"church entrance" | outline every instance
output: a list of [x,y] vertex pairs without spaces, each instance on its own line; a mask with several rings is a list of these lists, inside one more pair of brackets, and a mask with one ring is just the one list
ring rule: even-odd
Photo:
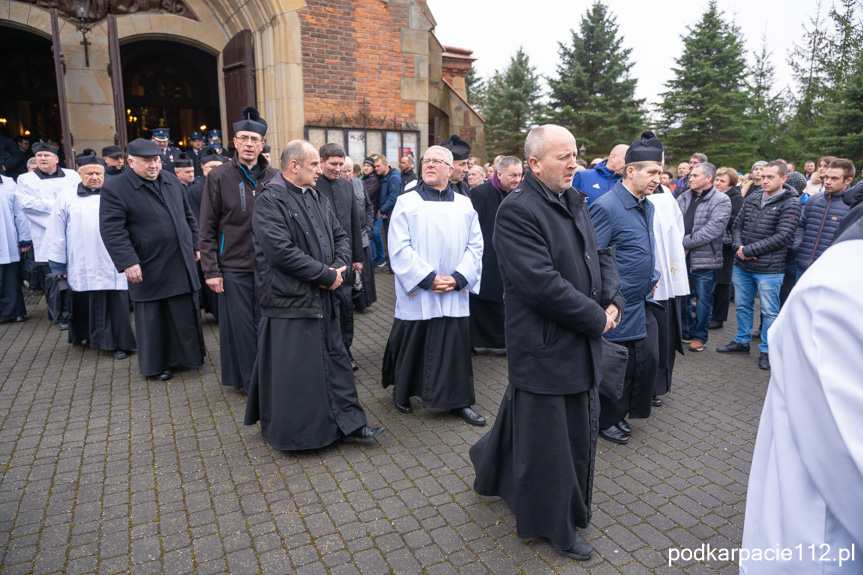
[[195,131],[205,132],[212,129],[221,129],[217,66],[216,56],[189,45],[166,40],[142,40],[120,45],[128,137],[129,141],[139,138],[150,138],[150,131],[157,128],[170,128],[171,141],[177,146],[189,146],[188,136]]
[[32,142],[42,139],[52,139],[57,142],[61,141],[61,125],[51,40],[41,36],[12,27],[0,26],[0,67],[0,117],[0,132],[8,137],[25,136]]

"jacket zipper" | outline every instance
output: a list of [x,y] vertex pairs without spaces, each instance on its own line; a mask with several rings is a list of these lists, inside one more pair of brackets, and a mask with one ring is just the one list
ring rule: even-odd
[[241,207],[242,211],[246,211],[245,187],[243,182],[239,182],[239,191],[241,203]]
[[821,223],[819,229],[810,259],[807,263],[807,270],[812,263],[814,259],[815,255],[826,218],[829,212],[830,205],[833,199],[832,194],[828,197],[828,203],[825,209],[823,218]]

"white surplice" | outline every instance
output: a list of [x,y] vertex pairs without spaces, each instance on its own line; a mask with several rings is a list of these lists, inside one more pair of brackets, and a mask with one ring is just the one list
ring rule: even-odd
[[[792,548],[791,561],[741,561],[740,573],[752,575],[823,575],[863,573],[863,435],[860,430],[863,407],[863,247],[863,240],[850,240],[834,244],[800,278],[770,330],[771,377],[759,425],[750,473],[742,544],[747,551]],[[857,561],[839,566],[840,549],[851,551],[853,543]]]
[[655,207],[653,225],[656,245],[655,249],[656,267],[662,273],[653,298],[658,301],[664,301],[677,296],[684,296],[690,294],[690,288],[686,269],[685,254],[682,241],[685,229],[682,213],[678,203],[668,189],[664,188],[664,193],[653,193],[647,197]]
[[81,180],[77,172],[67,169],[58,168],[64,172],[65,176],[60,178],[48,178],[43,180],[39,178],[35,171],[19,175],[17,182],[17,193],[19,197],[19,201],[29,221],[34,252],[35,261],[41,263],[47,263],[48,259],[43,253],[42,243],[46,228],[57,197],[62,190],[76,190]]
[[128,290],[126,275],[118,272],[102,241],[99,224],[99,212],[100,198],[99,194],[79,196],[76,190],[63,190],[57,198],[48,222],[48,226],[42,242],[44,258],[51,261],[67,265],[67,280],[71,289],[77,292],[109,290]]
[[[482,265],[483,239],[477,215],[469,199],[456,193],[453,202],[424,201],[418,193],[414,191],[400,195],[391,216],[387,237],[391,268],[396,278],[396,299],[395,318],[403,320],[425,320],[441,317],[469,317],[469,292],[479,294]],[[439,294],[417,287],[433,270],[438,275],[450,275],[458,271],[467,281],[466,289]]]
[[5,176],[0,176],[0,266],[20,261],[20,255],[19,242],[30,241],[29,223],[24,215],[17,197],[15,193],[16,185],[14,180]]

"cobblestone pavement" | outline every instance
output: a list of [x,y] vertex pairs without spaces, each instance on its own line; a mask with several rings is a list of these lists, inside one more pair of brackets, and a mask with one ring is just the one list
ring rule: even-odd
[[[371,424],[384,424],[389,432],[365,444],[337,444],[314,452],[290,453],[270,449],[256,427],[243,427],[244,396],[219,385],[218,332],[215,322],[203,324],[209,355],[202,369],[181,371],[169,382],[148,382],[138,374],[136,357],[116,362],[107,354],[68,346],[65,334],[49,323],[43,303],[31,294],[27,323],[0,325],[0,569],[4,575],[23,573],[365,573],[627,573],[737,573],[730,563],[668,563],[669,547],[736,547],[740,545],[748,470],[768,374],[756,368],[757,355],[726,357],[713,351],[733,338],[734,320],[712,335],[706,352],[679,357],[673,390],[651,419],[631,422],[635,432],[628,446],[599,442],[592,526],[584,534],[597,553],[586,563],[567,560],[542,540],[522,541],[515,536],[515,518],[501,499],[480,497],[472,491],[474,472],[466,452],[488,428],[474,428],[448,414],[417,408],[411,416],[395,411],[390,394],[379,385],[381,357],[392,320],[393,296],[392,276],[378,273],[379,302],[358,316],[354,353],[359,364],[358,390]],[[478,410],[493,422],[506,382],[506,357],[482,355],[474,358]]]

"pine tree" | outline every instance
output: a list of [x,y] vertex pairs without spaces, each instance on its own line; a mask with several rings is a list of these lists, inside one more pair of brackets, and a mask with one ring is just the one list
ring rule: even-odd
[[483,100],[485,88],[485,84],[483,80],[477,73],[475,68],[472,67],[465,78],[466,89],[468,102],[476,109],[480,111],[482,110]]
[[863,161],[863,54],[860,54],[847,76],[836,100],[825,104],[825,113],[812,140],[812,145],[822,153],[850,159],[860,166]]
[[756,155],[751,161],[781,157],[793,158],[798,157],[799,151],[795,142],[789,138],[787,131],[789,127],[786,113],[788,92],[775,90],[775,73],[766,39],[762,36],[762,46],[760,52],[756,53],[754,64],[748,78],[751,107],[748,113],[754,124],[756,139]]
[[486,145],[490,157],[500,154],[522,157],[524,141],[528,130],[533,126],[541,107],[541,89],[540,80],[523,49],[519,48],[506,70],[496,72],[488,81],[483,100],[483,113],[486,121],[485,126]]
[[670,149],[667,157],[688,158],[691,153],[704,152],[714,165],[744,167],[756,155],[756,133],[749,112],[751,105],[747,87],[739,85],[747,65],[737,26],[724,20],[715,0],[711,0],[706,11],[688,35],[682,36],[682,54],[676,61],[673,80],[666,84],[668,91],[662,94],[661,110],[665,146]]
[[644,100],[635,99],[636,79],[629,76],[632,64],[629,60],[632,49],[623,48],[615,16],[610,13],[608,6],[597,0],[588,13],[582,16],[578,32],[571,30],[571,45],[559,44],[560,63],[557,68],[557,77],[548,79],[550,90],[550,119],[572,131],[580,145],[586,147],[593,155],[607,154],[615,144],[631,142],[644,128]]

